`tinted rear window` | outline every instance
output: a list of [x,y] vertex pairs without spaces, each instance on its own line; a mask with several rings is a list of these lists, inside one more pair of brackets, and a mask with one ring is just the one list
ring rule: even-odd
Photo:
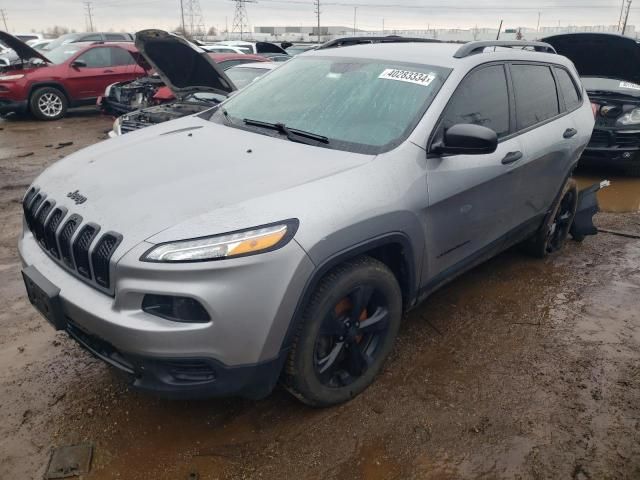
[[580,95],[569,73],[565,70],[561,68],[556,68],[556,76],[558,81],[558,85],[563,95],[565,105],[567,110],[570,111],[578,107],[581,103]]
[[517,128],[521,130],[553,117],[559,114],[558,100],[555,82],[549,67],[541,65],[512,65],[511,68],[516,104]]
[[443,125],[445,130],[456,124],[464,123],[481,125],[494,130],[500,137],[509,133],[509,103],[506,77],[503,65],[496,65],[475,70],[463,81],[454,94],[445,114]]

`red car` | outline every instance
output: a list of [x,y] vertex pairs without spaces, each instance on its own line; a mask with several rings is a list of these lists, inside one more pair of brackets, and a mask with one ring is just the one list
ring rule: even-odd
[[137,59],[138,53],[133,43],[104,43],[100,42],[68,44],[47,52],[45,56],[14,37],[4,32],[0,32],[0,40],[14,50],[22,60],[21,64],[13,65],[0,70],[0,114],[30,112],[36,117],[42,120],[56,120],[64,117],[68,108],[94,104],[97,98],[102,95],[107,86],[114,83],[135,79],[149,74]]

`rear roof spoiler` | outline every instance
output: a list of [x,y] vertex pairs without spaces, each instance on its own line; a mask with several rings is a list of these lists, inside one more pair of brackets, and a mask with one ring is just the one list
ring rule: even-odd
[[528,48],[532,48],[537,52],[556,54],[556,50],[548,43],[532,41],[522,41],[516,40],[512,41],[508,40],[491,40],[487,41],[475,41],[466,43],[459,48],[454,55],[454,58],[462,58],[483,52],[486,47],[500,47],[511,48],[515,47],[524,49]]

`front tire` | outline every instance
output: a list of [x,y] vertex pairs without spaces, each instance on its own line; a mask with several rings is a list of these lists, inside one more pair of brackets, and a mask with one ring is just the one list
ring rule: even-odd
[[36,90],[31,96],[30,101],[30,110],[35,117],[41,120],[51,121],[60,119],[64,117],[68,107],[68,103],[65,95],[58,89],[51,87],[45,87]]
[[543,258],[556,252],[562,248],[567,238],[576,213],[578,202],[578,191],[576,181],[570,177],[565,184],[559,197],[556,201],[550,213],[545,219],[544,223],[537,233],[523,244],[524,250],[529,254],[539,258]]
[[349,401],[369,386],[382,367],[391,350],[398,331],[402,315],[402,294],[395,276],[386,265],[370,257],[360,257],[337,267],[326,275],[321,281],[304,311],[302,321],[293,343],[284,374],[284,386],[295,396],[303,402],[314,407],[325,407]]

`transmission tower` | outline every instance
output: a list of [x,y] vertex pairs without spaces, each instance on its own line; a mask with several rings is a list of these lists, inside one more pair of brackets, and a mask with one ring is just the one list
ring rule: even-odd
[[183,10],[182,10],[184,34],[189,38],[193,39],[202,38],[206,35],[205,25],[199,0],[183,0]]
[[232,27],[232,32],[240,34],[241,41],[245,32],[249,32],[249,21],[246,6],[247,3],[257,3],[257,0],[230,0],[235,2],[235,10],[233,22]]
[[314,13],[316,14],[317,18],[317,30],[318,44],[322,43],[321,42],[321,34],[320,29],[321,21],[321,17],[320,0],[314,0],[314,4],[315,8]]

